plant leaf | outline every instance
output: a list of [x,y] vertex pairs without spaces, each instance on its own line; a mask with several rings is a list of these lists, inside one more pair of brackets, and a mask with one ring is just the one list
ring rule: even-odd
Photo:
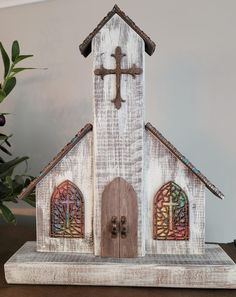
[[36,206],[35,199],[35,194],[31,193],[33,194],[31,194],[28,196],[22,199],[24,201],[30,205],[34,207]]
[[0,175],[0,178],[3,179],[7,176],[11,176],[13,174],[14,168],[14,167],[11,168],[7,170],[7,171]]
[[11,195],[12,193],[11,199],[13,198],[15,199],[22,191],[24,187],[24,183],[22,184],[17,183],[15,179],[13,179],[12,182],[12,189],[11,187],[12,192]]
[[8,136],[1,133],[0,134],[0,141],[5,141],[7,138],[8,140]]
[[7,176],[5,180],[6,183],[11,190],[13,187],[13,183],[11,177],[12,176]]
[[9,141],[8,140],[7,138],[5,141],[5,143],[9,146],[7,147],[11,147],[11,145]]
[[7,95],[10,93],[15,86],[16,84],[16,79],[15,77],[11,77],[9,80],[8,79],[4,88],[4,91],[6,94]]
[[27,58],[33,57],[33,55],[22,55],[18,56],[15,60],[15,64]]
[[9,208],[2,204],[0,204],[0,208],[4,219],[5,219],[5,221],[9,223],[16,224],[16,220],[15,217]]
[[12,72],[15,74],[25,70],[37,69],[35,68],[15,68],[11,70],[13,71]]
[[12,156],[11,152],[8,151],[4,146],[0,145],[0,150],[2,150],[2,151],[10,156]]
[[24,187],[26,187],[31,183],[31,179],[30,178],[26,178],[24,183]]
[[12,195],[14,196],[11,196],[9,197],[11,202],[18,204],[16,203],[18,203],[18,199],[17,201],[16,196]]
[[17,184],[20,185],[24,185],[24,181],[25,182],[23,177],[20,175],[16,175],[14,179]]
[[7,135],[0,133],[0,141],[3,141],[1,142],[6,143],[10,148],[11,146],[11,145],[9,141],[7,140],[12,137],[13,134]]
[[1,182],[0,183],[0,193],[1,195],[0,196],[2,200],[2,196],[5,194],[10,192],[9,188]]
[[6,77],[9,71],[10,65],[10,61],[9,57],[4,48],[1,42],[0,43],[0,50],[1,52],[4,65],[4,78]]
[[0,164],[0,178],[3,178],[11,174],[7,174],[9,171],[15,168],[15,166],[27,160],[28,159],[30,158],[26,157],[22,157],[20,158],[16,158],[10,161]]
[[17,40],[15,40],[12,45],[12,62],[15,62],[16,58],[20,55],[20,49],[19,44]]
[[6,96],[6,93],[2,90],[0,88],[0,103],[3,101]]

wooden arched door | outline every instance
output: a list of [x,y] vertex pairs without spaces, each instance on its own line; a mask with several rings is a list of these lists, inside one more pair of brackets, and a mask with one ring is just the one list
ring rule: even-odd
[[123,179],[118,177],[106,186],[102,195],[101,229],[101,256],[106,257],[126,258],[137,257],[137,224],[138,220],[137,197],[133,187]]

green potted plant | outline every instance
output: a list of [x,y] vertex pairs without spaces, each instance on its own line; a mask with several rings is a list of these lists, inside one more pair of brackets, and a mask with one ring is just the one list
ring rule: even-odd
[[[20,192],[31,182],[34,177],[27,174],[27,163],[28,157],[25,156],[21,157],[17,157],[6,160],[4,157],[12,155],[9,149],[11,145],[9,140],[13,135],[5,135],[1,130],[6,123],[6,117],[9,113],[2,113],[0,108],[0,211],[6,222],[16,224],[16,219],[10,209],[6,206],[6,202],[19,203],[17,198]],[[25,59],[32,57],[34,55],[22,55],[20,52],[20,47],[18,41],[14,41],[11,50],[11,60],[0,41],[0,49],[4,67],[4,71],[3,80],[0,84],[0,102],[1,104],[14,88],[16,84],[16,75],[20,72],[34,68],[18,67],[18,63]],[[15,168],[23,162],[26,162],[26,168],[22,174],[15,174]],[[32,206],[35,206],[35,197],[34,193],[23,200]]]

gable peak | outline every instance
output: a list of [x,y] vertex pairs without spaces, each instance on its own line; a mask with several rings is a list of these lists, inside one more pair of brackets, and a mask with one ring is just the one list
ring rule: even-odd
[[91,47],[92,39],[106,23],[116,14],[122,18],[138,35],[142,38],[145,44],[145,50],[150,56],[154,53],[156,45],[155,44],[133,21],[119,8],[117,4],[115,4],[111,11],[107,14],[97,26],[85,39],[80,45],[79,47],[81,54],[85,57],[86,57],[90,54],[92,49]]

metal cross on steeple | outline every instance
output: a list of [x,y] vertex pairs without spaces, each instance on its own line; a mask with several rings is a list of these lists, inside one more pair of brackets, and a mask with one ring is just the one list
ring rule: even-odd
[[111,56],[115,58],[116,62],[116,68],[114,69],[107,69],[103,67],[103,65],[102,64],[100,69],[95,69],[94,74],[99,76],[103,79],[105,75],[115,74],[116,76],[116,97],[110,102],[113,102],[116,108],[119,109],[121,108],[121,102],[125,102],[126,101],[121,98],[120,87],[121,74],[128,74],[132,75],[133,78],[136,78],[136,75],[140,75],[142,73],[142,69],[135,66],[137,65],[133,64],[131,68],[126,69],[122,69],[121,66],[121,61],[122,57],[126,56],[126,54],[122,53],[121,49],[118,45],[115,50],[115,54],[111,54]]

